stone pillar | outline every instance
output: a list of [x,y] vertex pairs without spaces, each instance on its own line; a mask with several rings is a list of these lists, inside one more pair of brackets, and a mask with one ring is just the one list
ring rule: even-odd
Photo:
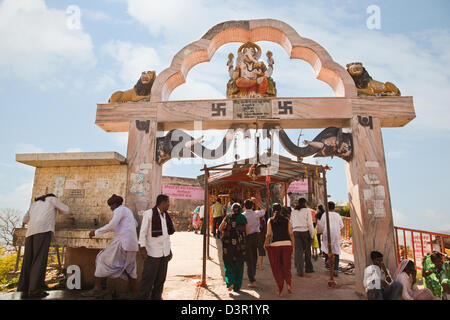
[[127,155],[128,172],[127,183],[126,206],[132,210],[139,223],[142,217],[138,214],[155,206],[157,196],[161,191],[162,168],[156,161],[156,153],[155,155],[157,124],[156,119],[149,119],[147,120],[140,120],[130,121]]
[[94,284],[95,264],[95,260],[97,255],[101,249],[94,249],[83,247],[77,248],[73,248],[69,247],[66,248],[64,265],[65,270],[69,265],[76,265],[80,267],[81,277],[81,289],[85,290],[93,288]]
[[384,256],[385,265],[393,275],[397,265],[392,212],[383,144],[379,118],[354,116],[351,122],[354,148],[354,155],[352,160],[346,163],[346,170],[350,207],[353,245],[354,250],[356,291],[364,294],[364,288],[362,283],[364,275],[364,268],[371,263],[370,252],[374,250],[380,251]]

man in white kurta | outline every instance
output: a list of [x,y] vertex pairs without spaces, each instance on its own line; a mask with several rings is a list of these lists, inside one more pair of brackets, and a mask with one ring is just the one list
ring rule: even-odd
[[129,280],[129,287],[130,291],[134,291],[137,276],[136,269],[136,254],[138,250],[137,228],[138,224],[134,217],[132,212],[126,207],[122,205],[123,199],[118,196],[114,195],[108,200],[108,204],[113,212],[113,217],[109,223],[101,228],[90,232],[90,238],[110,232],[114,232],[114,239],[106,248],[99,252],[96,258],[95,283],[94,289],[83,295],[86,296],[94,296],[102,294],[101,279],[106,277],[115,278],[121,278],[125,280]]
[[55,231],[55,223],[57,210],[63,213],[69,213],[69,207],[61,202],[54,194],[47,194],[37,198],[25,215],[22,223],[27,225],[27,229],[25,243],[25,249],[21,272],[18,287],[18,291],[22,292],[22,297],[31,296],[31,297],[42,298],[49,294],[41,290],[44,284],[48,253],[52,235]]
[[[331,250],[335,257],[334,264],[335,276],[337,276],[338,269],[339,265],[339,256],[341,252],[340,244],[341,236],[341,230],[344,226],[342,218],[338,213],[334,212],[335,206],[334,202],[331,201],[328,203],[329,211],[330,237],[331,241]],[[322,251],[326,254],[326,262],[328,262],[328,238],[326,218],[326,214],[323,214],[320,220],[317,225],[317,231],[318,233],[322,232],[322,242],[321,247]]]

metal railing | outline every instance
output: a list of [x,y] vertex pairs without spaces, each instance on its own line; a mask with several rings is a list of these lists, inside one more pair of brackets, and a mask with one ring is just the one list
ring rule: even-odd
[[425,255],[434,251],[438,251],[444,253],[449,252],[445,245],[445,240],[446,238],[450,239],[450,235],[421,230],[412,229],[394,226],[395,234],[397,256],[398,264],[403,259],[410,259],[414,261],[417,269],[422,269],[422,262]]
[[342,230],[341,228],[341,239],[350,240],[351,242],[352,235],[351,222],[351,218],[349,217],[342,217],[342,222],[343,220],[344,226]]

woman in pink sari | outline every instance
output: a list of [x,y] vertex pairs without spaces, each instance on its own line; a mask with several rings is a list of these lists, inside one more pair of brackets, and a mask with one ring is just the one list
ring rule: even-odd
[[403,285],[402,296],[402,300],[440,300],[436,298],[428,288],[419,289],[415,283],[416,281],[416,272],[415,265],[413,261],[408,259],[404,259],[400,264],[394,274],[394,281],[398,281]]

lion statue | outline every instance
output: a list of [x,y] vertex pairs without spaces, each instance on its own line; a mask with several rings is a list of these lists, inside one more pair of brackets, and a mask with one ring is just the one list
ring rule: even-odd
[[153,84],[156,77],[156,71],[144,71],[141,75],[134,88],[124,91],[118,91],[112,94],[109,100],[110,103],[117,102],[136,102],[144,100],[148,101],[150,98],[151,89]]
[[393,83],[389,82],[380,82],[372,79],[372,78],[367,71],[363,66],[361,62],[353,62],[346,65],[347,70],[353,79],[357,88],[358,96],[399,96],[401,95],[400,91]]

